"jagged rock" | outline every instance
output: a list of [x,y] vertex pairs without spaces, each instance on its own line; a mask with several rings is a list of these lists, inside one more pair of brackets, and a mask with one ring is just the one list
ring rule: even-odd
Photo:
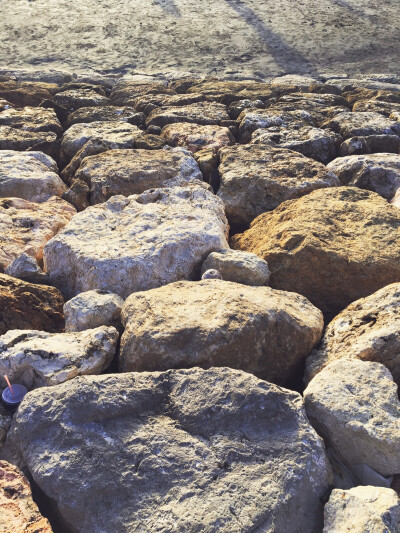
[[304,398],[307,415],[316,430],[348,466],[365,464],[383,476],[390,476],[400,472],[400,457],[398,452],[400,444],[400,404],[397,394],[397,387],[389,371],[380,363],[343,359],[328,365],[312,379],[304,392]]
[[112,326],[119,330],[121,329],[121,309],[125,301],[117,295],[106,291],[96,290],[81,293],[70,300],[64,305],[65,323],[65,328],[66,332],[81,331],[94,328],[101,326]]
[[42,100],[47,99],[52,99],[53,97],[52,92],[58,87],[55,85],[42,82],[17,82],[9,80],[11,81],[0,82],[0,96],[18,107],[33,106],[39,106]]
[[40,152],[22,152],[7,150],[0,150],[0,198],[15,197],[21,198],[35,202],[41,202],[46,200],[53,196],[61,196],[66,189],[65,185],[58,175],[58,169],[54,160],[50,157]]
[[23,253],[14,260],[5,270],[5,274],[6,274],[12,277],[17,278],[30,283],[43,284],[49,284],[49,279],[47,275],[39,266],[35,258],[25,253]]
[[195,123],[201,125],[219,125],[221,121],[230,119],[225,105],[212,102],[200,102],[184,106],[170,106],[153,110],[149,115],[146,121],[146,127],[155,125],[161,127],[174,123]]
[[99,121],[88,123],[80,123],[72,125],[64,134],[62,140],[60,157],[65,162],[69,162],[88,141],[97,142],[106,142],[109,149],[133,148],[135,145],[135,139],[142,134],[141,130],[136,126],[120,121],[107,121],[105,122]]
[[385,488],[369,486],[359,486],[346,490],[341,490],[337,489],[333,490],[324,511],[324,526],[323,533],[400,533],[400,501],[394,490]]
[[319,349],[314,351],[307,360],[306,381],[310,380],[328,364],[342,358],[356,358],[366,361],[375,361],[384,364],[391,372],[396,382],[400,384],[400,283],[393,283],[366,297],[354,302],[341,312],[327,327]]
[[[217,170],[219,163],[219,156],[217,152],[212,148],[205,148],[195,152],[194,157],[202,173],[204,181],[208,182],[216,191],[219,186],[219,175]],[[218,182],[214,183],[213,175],[218,174]]]
[[29,393],[17,412],[14,426],[8,439],[8,449],[18,454],[17,460],[26,464],[35,482],[41,487],[54,511],[58,511],[67,529],[124,533],[137,529],[148,532],[169,533],[174,530],[228,533],[255,530],[320,532],[322,528],[322,504],[320,500],[327,490],[330,482],[330,470],[322,442],[307,420],[300,395],[265,382],[243,372],[215,368],[205,371],[200,369],[174,370],[163,373],[136,373],[78,378],[56,387],[39,389]]
[[400,103],[392,103],[376,100],[368,100],[356,102],[353,108],[353,112],[374,112],[382,114],[388,117],[395,111],[400,111]]
[[165,85],[163,81],[154,78],[152,79],[142,80],[134,79],[136,80],[123,79],[117,82],[113,88],[110,98],[112,105],[116,105],[133,106],[135,101],[139,96],[151,94],[161,94],[174,95],[175,91]]
[[39,387],[59,384],[80,375],[93,374],[99,374],[109,366],[115,354],[119,333],[114,327],[101,326],[97,328],[78,332],[60,333],[51,333],[33,330],[11,330],[0,337],[0,386],[4,388],[7,384],[3,376],[7,375],[11,382],[17,382],[23,384],[28,390]]
[[205,148],[211,148],[216,151],[225,146],[235,144],[235,139],[229,129],[225,127],[210,125],[201,126],[197,124],[185,123],[169,124],[162,129],[161,136],[166,140],[169,145],[174,147],[181,146],[189,150],[194,153]]
[[134,99],[133,105],[137,111],[143,112],[146,116],[147,115],[156,108],[170,106],[184,106],[203,101],[205,97],[201,94],[147,94]]
[[21,151],[30,149],[39,150],[41,149],[41,145],[45,144],[52,145],[57,142],[57,135],[52,132],[46,132],[38,131],[34,132],[8,126],[0,126],[0,150],[16,150]]
[[[250,372],[273,383],[286,384],[297,376],[304,360],[321,338],[323,327],[322,313],[301,295],[272,290],[268,287],[251,287],[227,281],[210,279],[197,282],[178,282],[148,291],[131,294],[125,302],[122,312],[122,321],[125,328],[122,338],[119,365],[122,371],[146,371],[165,370],[169,368],[201,366],[228,366]],[[173,309],[172,313],[165,313],[165,309]]]
[[125,298],[134,291],[145,290],[178,280],[191,278],[199,273],[202,261],[212,251],[227,248],[228,227],[222,202],[210,192],[199,185],[189,184],[185,187],[174,187],[166,189],[153,189],[131,197],[115,196],[103,204],[91,207],[75,216],[68,226],[46,245],[44,253],[45,270],[49,273],[52,281],[69,297],[90,289],[99,289],[111,291]]
[[26,107],[21,109],[16,109],[12,108],[5,110],[0,113],[0,126],[8,126],[26,131],[39,132],[53,132],[59,135],[64,131],[53,109],[48,109],[40,107]]
[[260,145],[237,145],[221,149],[219,153],[220,159],[219,173],[221,180],[221,185],[217,194],[225,204],[226,213],[230,224],[235,227],[242,227],[247,225],[256,217],[262,213],[275,209],[278,205],[287,200],[308,194],[315,189],[339,186],[340,182],[335,175],[327,170],[325,166],[296,152],[284,149]]
[[364,155],[354,155],[338,158],[331,162],[327,167],[330,171],[337,175],[343,185],[348,185],[358,187],[376,192],[388,200],[392,199],[397,190],[400,186],[400,155],[390,154],[382,153],[384,154]]
[[349,111],[338,114],[323,124],[322,127],[330,129],[339,134],[345,139],[357,136],[386,135],[400,135],[400,124],[376,112],[360,112],[354,113]]
[[29,283],[4,274],[0,274],[0,336],[9,330],[32,329],[42,330],[50,332],[61,332],[64,328],[63,306],[64,302],[62,295],[56,288]]
[[264,105],[261,100],[255,100],[243,99],[245,100],[240,100],[232,102],[229,106],[228,111],[230,117],[234,120],[236,120],[242,112],[246,110],[257,109],[263,109]]
[[268,285],[270,274],[268,265],[265,261],[254,254],[237,250],[228,249],[211,253],[203,263],[201,271],[202,273],[209,269],[215,269],[220,272],[224,280],[248,285],[257,286]]
[[348,91],[343,92],[342,96],[349,102],[350,106],[354,106],[356,103],[364,101],[373,101],[377,100],[381,102],[396,103],[400,103],[400,93],[398,92],[389,90],[373,89],[358,87]]
[[355,137],[348,139],[341,144],[338,155],[341,157],[358,154],[369,154],[382,152],[387,153],[394,153],[398,154],[400,151],[400,137],[396,135],[371,135],[373,136]]
[[108,98],[103,94],[99,94],[99,92],[92,89],[79,88],[75,89],[71,89],[58,92],[54,97],[54,101],[68,110],[72,112],[80,108],[98,106],[106,106],[110,103]]
[[196,162],[188,151],[177,148],[178,149],[146,150],[137,149],[133,150],[112,150],[85,158],[75,175],[75,179],[80,180],[87,184],[90,190],[90,204],[97,204],[105,201],[112,196],[121,194],[127,196],[134,194],[140,194],[146,190],[159,187],[183,186],[188,183],[197,180],[202,181],[202,175]]
[[75,111],[68,116],[67,125],[69,127],[77,123],[85,123],[105,121],[120,121],[129,123],[140,127],[144,125],[145,117],[144,113],[138,113],[133,107],[121,106],[123,107],[113,106],[99,106],[95,107],[83,107]]
[[105,152],[105,151],[115,149],[115,145],[113,142],[105,141],[106,140],[91,139],[84,144],[73,157],[67,166],[62,170],[61,175],[62,179],[67,183],[70,184],[74,175],[80,166],[84,158],[89,156],[94,155]]
[[312,192],[306,196],[283,204],[270,213],[264,213],[255,220],[249,230],[232,238],[231,247],[252,252],[266,260],[271,271],[270,284],[272,288],[297,292],[305,296],[329,317],[334,316],[352,302],[392,283],[400,281],[400,251],[397,243],[400,238],[400,211],[375,193],[351,187],[336,187]]
[[150,134],[144,134],[137,138],[135,144],[135,148],[139,149],[154,150],[158,150],[162,148],[167,145],[166,141],[158,135]]
[[319,126],[329,119],[340,113],[349,111],[348,104],[344,99],[337,95],[325,94],[292,93],[284,96],[276,103],[273,104],[268,110],[278,111],[282,113],[299,111],[307,113],[312,119],[315,125]]
[[0,460],[0,530],[4,533],[54,533],[47,519],[42,516],[36,504],[33,500],[30,486],[28,481],[18,469],[13,465],[5,461]]
[[282,128],[274,128],[276,131],[265,129],[258,129],[253,132],[251,142],[253,144],[258,144],[275,146],[292,150],[302,153],[304,156],[309,157],[325,164],[337,157],[342,140],[341,136],[330,131],[307,126],[298,129]]
[[23,199],[15,198],[0,199],[0,269],[4,269],[23,253],[33,256],[41,264],[43,253],[43,248],[47,241],[65,226],[76,213],[75,208],[58,197],[53,197],[43,203],[34,203]]
[[209,269],[202,273],[201,279],[203,280],[208,279],[217,279],[221,280],[223,279],[221,274],[218,270],[214,269]]

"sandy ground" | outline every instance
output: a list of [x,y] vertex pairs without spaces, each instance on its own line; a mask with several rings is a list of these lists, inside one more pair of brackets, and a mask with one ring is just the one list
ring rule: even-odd
[[285,73],[346,74],[380,72],[400,73],[400,0],[125,0],[0,0],[0,67],[69,69],[78,72],[89,70],[128,73],[133,71],[155,73],[178,72],[240,77],[245,75],[268,77]]

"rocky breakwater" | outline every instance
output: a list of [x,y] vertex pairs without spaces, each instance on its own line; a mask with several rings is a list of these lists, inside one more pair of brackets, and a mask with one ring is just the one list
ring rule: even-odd
[[[397,386],[400,382],[399,344],[400,239],[400,80],[393,76],[317,79],[286,75],[268,82],[145,76],[74,76],[48,73],[31,77],[27,72],[8,73],[0,78],[0,391],[6,387],[5,375],[29,391],[16,412],[0,407],[0,491],[0,525],[4,515],[13,532],[54,531],[58,533],[105,532],[298,533],[387,531],[399,533],[400,415]],[[45,518],[40,515],[30,496],[28,479]]]

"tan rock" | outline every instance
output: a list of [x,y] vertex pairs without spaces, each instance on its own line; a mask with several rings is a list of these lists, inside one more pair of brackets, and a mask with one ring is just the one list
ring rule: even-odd
[[216,151],[225,146],[235,144],[235,139],[228,128],[214,125],[208,125],[202,126],[197,124],[185,123],[169,124],[163,128],[161,135],[169,145],[174,147],[181,146],[189,150],[194,153],[205,148],[211,148]]
[[41,145],[53,145],[57,140],[57,135],[52,132],[34,132],[8,126],[0,126],[0,150],[16,150],[21,151],[30,149],[41,150]]
[[56,85],[42,82],[23,82],[7,81],[5,82],[0,82],[0,96],[18,107],[31,106],[38,106],[42,100],[53,98],[52,91],[58,87]]
[[245,99],[258,99],[266,102],[276,97],[277,92],[271,88],[271,84],[262,82],[256,82],[251,80],[235,81],[222,81],[218,79],[210,81],[209,79],[195,84],[188,89],[187,93],[200,93],[204,95],[207,100],[221,102],[228,105],[235,101]]
[[400,125],[395,121],[388,118],[379,113],[373,112],[358,112],[354,113],[349,111],[338,114],[323,124],[322,127],[330,129],[339,134],[345,139],[357,136],[363,136],[391,134],[400,135]]
[[376,100],[367,100],[365,101],[361,101],[357,102],[353,107],[353,112],[373,112],[380,113],[388,117],[394,112],[400,112],[400,103],[392,103]]
[[74,207],[58,197],[53,197],[43,203],[34,203],[23,199],[15,198],[0,199],[0,266],[3,270],[18,256],[24,253],[36,258],[39,264],[41,264],[43,253],[43,248],[47,241],[65,226],[69,222],[76,212]]
[[13,108],[5,110],[0,113],[0,126],[8,126],[26,131],[39,132],[53,132],[59,135],[64,131],[53,109],[48,109],[40,107],[25,107],[21,109],[15,109]]
[[154,94],[163,94],[172,95],[176,94],[175,91],[166,86],[162,81],[155,78],[149,78],[147,79],[123,79],[119,81],[114,85],[110,98],[112,105],[118,105],[133,106],[135,99],[143,95]]
[[99,94],[99,92],[90,88],[78,88],[74,89],[72,88],[58,92],[54,97],[55,103],[62,106],[71,112],[83,107],[106,106],[109,104],[109,99],[103,94]]
[[153,110],[149,115],[146,121],[147,127],[154,126],[163,127],[169,124],[186,122],[189,123],[195,123],[201,125],[219,125],[221,121],[230,119],[226,106],[222,104],[211,102],[199,102],[185,106],[171,106]]
[[94,107],[82,107],[68,115],[67,126],[69,127],[77,123],[86,123],[102,121],[115,121],[117,120],[139,126],[144,125],[145,115],[142,113],[138,113],[133,107],[125,106],[98,106]]
[[184,106],[203,101],[205,97],[201,94],[147,94],[134,99],[133,105],[137,111],[143,112],[147,115],[156,108],[170,106]]
[[222,279],[226,281],[230,281],[247,285],[256,286],[268,285],[270,274],[268,265],[265,261],[254,254],[237,250],[228,249],[210,253],[202,265],[201,272],[203,274],[210,269],[217,270],[220,274]]
[[396,135],[373,135],[367,136],[352,137],[343,142],[340,147],[338,156],[343,157],[350,155],[380,153],[378,152],[387,153],[393,153],[398,154],[400,151],[400,137]]
[[400,282],[400,252],[397,243],[400,238],[400,211],[375,193],[351,187],[335,187],[312,192],[299,199],[286,202],[270,213],[264,213],[255,220],[248,231],[233,237],[231,244],[234,248],[252,252],[265,259],[271,271],[270,286],[277,289],[293,291],[304,295],[329,317],[334,316],[352,302],[366,296],[391,283]]

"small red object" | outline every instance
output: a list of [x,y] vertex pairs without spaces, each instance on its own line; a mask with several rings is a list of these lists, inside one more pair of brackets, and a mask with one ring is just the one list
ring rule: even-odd
[[4,376],[9,388],[10,388],[10,389],[12,393],[12,395],[15,395],[15,393],[13,389],[11,384],[7,375]]

